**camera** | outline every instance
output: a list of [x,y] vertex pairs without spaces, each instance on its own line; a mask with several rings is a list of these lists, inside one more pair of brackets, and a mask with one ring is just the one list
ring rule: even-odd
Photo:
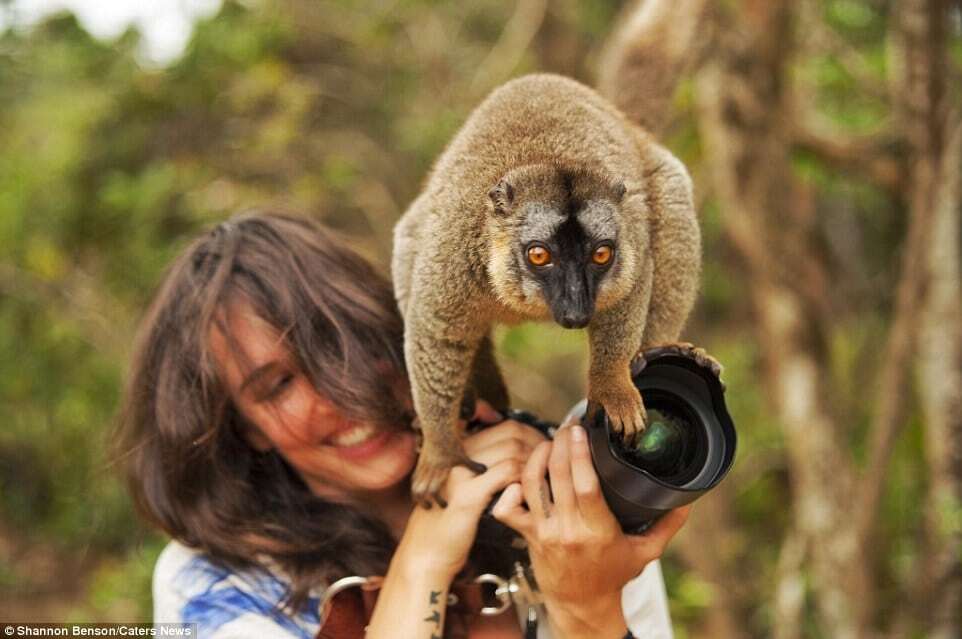
[[[665,512],[690,503],[716,486],[730,470],[734,460],[737,440],[735,428],[724,401],[724,386],[711,366],[695,357],[693,348],[666,346],[647,349],[632,370],[632,379],[642,396],[648,416],[648,427],[626,444],[621,435],[613,431],[603,410],[599,409],[590,421],[585,419],[587,400],[583,400],[570,409],[564,423],[578,417],[587,431],[593,463],[608,505],[626,533],[641,533]],[[508,410],[507,417],[527,424],[552,437],[558,424],[540,419],[528,411]]]
[[[736,431],[724,401],[724,388],[715,371],[682,349],[670,347],[647,350],[631,378],[642,396],[647,411],[648,428],[626,443],[620,434],[613,431],[603,410],[599,409],[590,420],[582,420],[587,433],[593,462],[608,505],[625,531],[635,533],[643,531],[665,512],[692,502],[718,484],[732,467],[736,448]],[[569,416],[584,416],[587,403],[583,400],[569,411]]]

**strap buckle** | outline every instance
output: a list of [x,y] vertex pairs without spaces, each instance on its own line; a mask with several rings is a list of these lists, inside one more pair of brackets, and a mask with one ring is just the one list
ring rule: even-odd
[[481,609],[480,614],[486,616],[492,616],[501,614],[509,608],[512,602],[516,603],[519,607],[523,605],[530,609],[544,601],[543,595],[538,591],[533,579],[529,577],[528,572],[520,562],[515,562],[515,575],[507,579],[493,574],[483,574],[474,579],[475,583],[486,583],[495,585],[495,595],[499,601],[498,606],[488,606]]

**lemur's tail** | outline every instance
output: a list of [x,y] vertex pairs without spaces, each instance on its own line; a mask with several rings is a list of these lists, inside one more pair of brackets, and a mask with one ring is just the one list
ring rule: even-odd
[[606,43],[601,59],[598,90],[627,114],[630,118],[657,135],[668,120],[670,102],[678,80],[691,60],[695,57],[696,43],[706,12],[707,0],[635,0],[627,5],[618,22],[619,26]]

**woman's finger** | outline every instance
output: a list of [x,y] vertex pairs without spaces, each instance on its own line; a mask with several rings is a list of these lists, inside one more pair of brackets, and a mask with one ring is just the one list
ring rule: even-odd
[[578,514],[577,505],[573,488],[571,475],[570,444],[569,438],[570,428],[562,428],[556,433],[548,463],[548,468],[551,490],[556,509],[563,517],[572,517]]
[[543,519],[551,515],[552,507],[548,483],[545,479],[549,457],[553,446],[552,442],[547,441],[538,445],[529,458],[522,473],[522,490],[525,501],[531,514],[537,519]]
[[638,559],[646,563],[661,556],[668,543],[683,525],[689,516],[691,505],[687,505],[670,511],[664,515],[650,528],[641,535],[633,535],[628,537]]
[[494,446],[499,446],[508,442],[512,442],[516,445],[523,446],[526,454],[530,454],[534,447],[546,440],[537,433],[532,434],[524,432],[525,426],[514,427],[506,423],[507,428],[502,428],[502,423],[464,438],[464,451],[470,455]]
[[536,446],[545,440],[543,436],[532,428],[517,423],[505,422],[468,437],[464,441],[465,451],[470,458],[486,465],[491,464],[506,458],[513,458],[526,462]]
[[575,425],[576,424],[580,424],[583,418],[581,414],[576,412],[573,412],[566,416],[563,422],[559,427],[559,429]]
[[571,479],[579,510],[589,520],[600,521],[611,518],[612,514],[605,501],[595,469],[592,462],[586,431],[581,425],[570,426],[571,466]]
[[547,438],[536,429],[513,420],[506,420],[495,425],[485,428],[466,437],[464,441],[465,449],[469,454],[475,449],[480,449],[506,439],[516,439],[527,443],[532,449]]
[[523,464],[527,461],[533,451],[533,447],[529,446],[525,443],[514,440],[504,440],[491,446],[478,450],[472,450],[468,452],[468,456],[473,460],[481,463],[487,465],[495,464],[501,461],[509,459],[517,460]]
[[486,401],[482,399],[477,399],[473,419],[485,423],[497,423],[505,418]]
[[465,482],[455,490],[451,497],[451,503],[463,506],[479,515],[491,501],[496,493],[504,489],[512,483],[519,481],[524,465],[519,461],[510,459],[501,461],[488,467],[486,471]]
[[[525,446],[509,440],[504,440],[499,443],[480,451],[467,451],[470,458],[475,461],[490,467],[511,461],[515,463],[519,469],[518,479],[520,479],[520,470],[524,465],[530,455],[530,451]],[[458,465],[451,468],[445,491],[456,490],[456,486],[472,480],[481,475],[462,465]]]
[[533,522],[533,516],[524,506],[524,500],[522,486],[516,482],[509,485],[504,491],[492,509],[491,514],[498,520],[525,536],[530,532]]

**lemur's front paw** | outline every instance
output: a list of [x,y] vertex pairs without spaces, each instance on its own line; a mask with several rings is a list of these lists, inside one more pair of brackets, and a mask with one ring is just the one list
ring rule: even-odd
[[633,384],[629,383],[622,387],[610,386],[593,399],[602,405],[608,418],[611,429],[620,434],[626,443],[630,442],[638,433],[644,431],[647,426],[647,417],[644,405],[640,394]]
[[447,508],[447,503],[440,494],[451,470],[454,466],[463,465],[477,474],[483,473],[487,470],[486,466],[472,460],[463,454],[446,454],[433,447],[427,447],[422,450],[412,478],[412,495],[415,502],[429,509],[435,502],[442,508]]
[[663,354],[672,354],[691,359],[701,366],[710,370],[724,387],[721,377],[724,367],[704,349],[687,342],[677,342],[650,347],[645,349],[638,355],[641,365],[637,362],[632,365],[633,374],[641,370],[644,366],[644,360]]

